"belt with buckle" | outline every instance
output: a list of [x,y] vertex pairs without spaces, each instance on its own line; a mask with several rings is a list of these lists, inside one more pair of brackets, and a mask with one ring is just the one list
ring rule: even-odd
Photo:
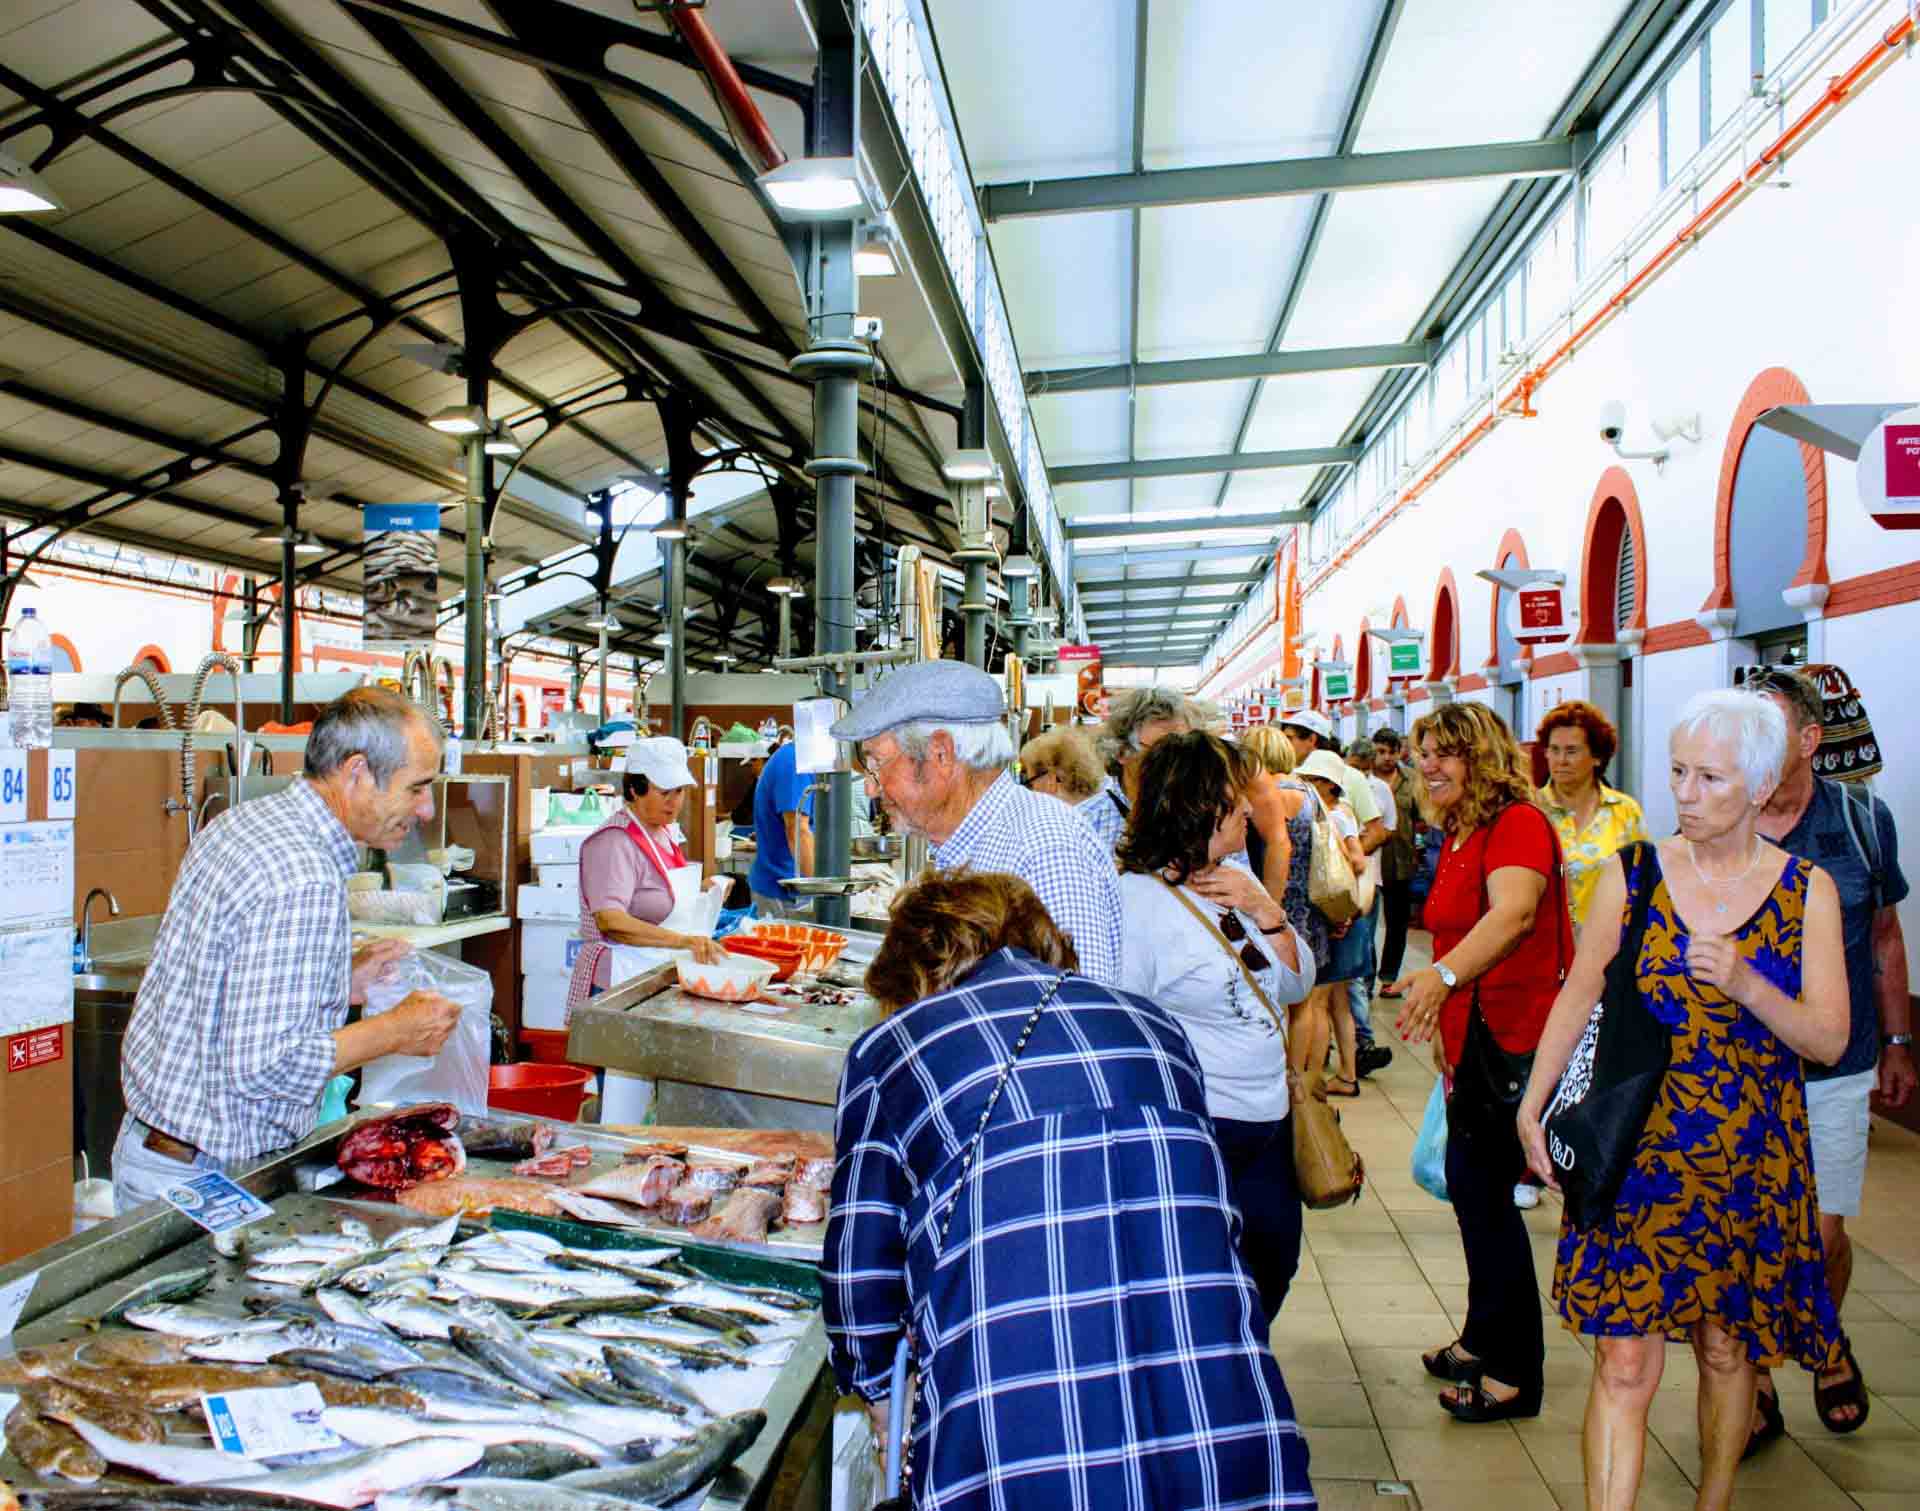
[[184,1164],[193,1165],[201,1153],[196,1147],[149,1125],[147,1133],[143,1141],[143,1147],[158,1154]]

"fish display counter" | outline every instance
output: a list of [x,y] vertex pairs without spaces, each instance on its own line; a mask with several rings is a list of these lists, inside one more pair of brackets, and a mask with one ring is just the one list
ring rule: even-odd
[[[379,1511],[599,1511],[666,1504],[722,1511],[764,1505],[773,1478],[816,1451],[817,1425],[832,1397],[816,1275],[794,1199],[832,1168],[812,1149],[703,1149],[535,1120],[473,1123],[435,1106],[336,1124],[234,1178],[271,1210],[217,1238],[169,1206],[148,1206],[0,1269],[0,1307],[21,1303],[9,1350],[0,1349],[5,1446],[0,1475],[28,1511],[158,1511],[372,1505]],[[716,1200],[690,1228],[641,1204],[647,1181],[676,1190],[697,1178]],[[263,1412],[275,1430],[249,1440],[233,1422]],[[431,1172],[395,1190],[398,1169]]]
[[585,1003],[572,1013],[567,1059],[572,1063],[601,1067],[654,1083],[653,1114],[660,1122],[831,1131],[840,1077],[848,1049],[882,1014],[860,984],[880,940],[870,933],[847,929],[848,944],[834,965],[814,978],[771,986],[769,999],[744,1003],[713,1000],[682,989],[672,966],[650,971]]

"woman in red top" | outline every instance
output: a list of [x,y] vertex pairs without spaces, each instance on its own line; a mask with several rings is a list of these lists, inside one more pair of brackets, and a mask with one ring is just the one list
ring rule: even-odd
[[1405,995],[1398,1026],[1408,1042],[1423,1042],[1437,1031],[1450,1082],[1446,1174],[1469,1269],[1468,1314],[1459,1340],[1422,1358],[1428,1373],[1456,1382],[1439,1396],[1441,1406],[1460,1420],[1478,1422],[1539,1415],[1545,1355],[1542,1316],[1529,1238],[1512,1190],[1527,1168],[1515,1121],[1536,1045],[1573,950],[1557,834],[1534,798],[1528,765],[1504,722],[1481,704],[1453,702],[1417,722],[1412,733],[1431,818],[1443,832],[1441,858],[1423,914],[1433,937],[1434,964],[1404,976],[1393,988]]

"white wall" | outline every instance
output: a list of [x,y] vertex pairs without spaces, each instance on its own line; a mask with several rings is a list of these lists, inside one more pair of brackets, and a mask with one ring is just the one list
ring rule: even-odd
[[[1714,587],[1715,489],[1736,405],[1761,370],[1786,366],[1806,385],[1814,402],[1920,401],[1920,345],[1913,316],[1920,283],[1920,221],[1911,196],[1891,188],[1912,179],[1912,144],[1920,138],[1920,69],[1902,60],[1800,147],[1783,172],[1791,187],[1759,189],[1702,239],[1536,393],[1537,419],[1506,419],[1305,601],[1305,628],[1354,646],[1361,618],[1404,594],[1415,628],[1429,628],[1439,571],[1450,567],[1458,588],[1462,674],[1480,674],[1489,656],[1490,586],[1476,578],[1509,527],[1521,532],[1532,565],[1566,571],[1570,606],[1579,607],[1581,552],[1589,506],[1599,477],[1617,460],[1597,437],[1597,411],[1607,398],[1629,402],[1631,444],[1651,444],[1650,416],[1699,412],[1702,443],[1679,443],[1663,475],[1647,462],[1627,463],[1647,532],[1642,568],[1650,627],[1691,622]],[[1913,847],[1920,847],[1920,787],[1909,707],[1914,645],[1920,644],[1920,603],[1828,620],[1825,654],[1854,678],[1889,755],[1878,785]],[[1665,732],[1687,695],[1725,682],[1729,666],[1752,655],[1736,645],[1712,645],[1641,656],[1634,669],[1638,762],[1631,775],[1656,831],[1670,830],[1674,815],[1665,780]],[[1920,560],[1920,536],[1880,530],[1858,506],[1851,463],[1829,455],[1827,566],[1833,582]],[[1526,690],[1523,737],[1549,706],[1587,689],[1585,670],[1535,680]],[[1905,908],[1910,956],[1919,961],[1920,902]],[[1805,519],[1778,522],[1799,538]]]

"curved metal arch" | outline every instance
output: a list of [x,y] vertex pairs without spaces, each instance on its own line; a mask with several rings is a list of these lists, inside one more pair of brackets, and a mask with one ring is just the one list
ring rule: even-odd
[[356,313],[355,318],[366,318],[372,321],[369,330],[354,342],[335,362],[325,369],[327,375],[311,404],[306,410],[310,422],[318,416],[325,401],[349,364],[376,338],[410,315],[435,304],[459,299],[460,293],[457,289],[432,295],[406,305],[392,307],[380,315],[365,309]]

